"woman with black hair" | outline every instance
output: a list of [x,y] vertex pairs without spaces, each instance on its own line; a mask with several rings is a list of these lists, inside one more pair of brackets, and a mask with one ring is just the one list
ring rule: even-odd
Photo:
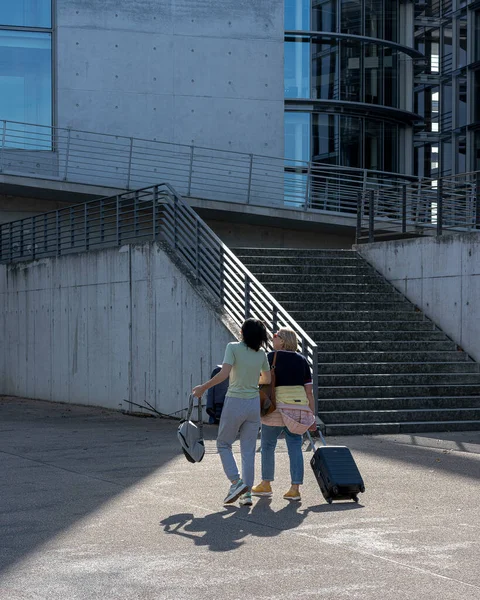
[[[225,399],[218,432],[217,446],[225,473],[232,483],[223,503],[229,504],[241,497],[240,503],[244,505],[252,505],[251,490],[254,480],[254,469],[256,442],[260,423],[259,379],[261,373],[261,383],[271,383],[270,366],[264,348],[267,342],[267,332],[263,322],[256,319],[247,319],[242,326],[242,342],[230,342],[226,348],[223,364],[220,372],[208,381],[193,388],[192,393],[199,398],[210,388],[230,377],[230,381]],[[243,479],[241,478],[232,450],[232,444],[240,433],[240,441]]]

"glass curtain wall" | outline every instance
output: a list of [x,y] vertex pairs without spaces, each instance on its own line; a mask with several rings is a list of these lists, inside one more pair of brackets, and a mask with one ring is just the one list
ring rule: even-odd
[[415,32],[416,48],[425,54],[424,68],[417,72],[415,84],[415,110],[424,117],[423,124],[416,129],[415,146],[415,174],[431,178],[471,171],[480,168],[478,152],[478,132],[480,128],[480,113],[478,109],[480,98],[480,10],[476,3],[463,1],[438,3],[434,0],[426,0],[425,4],[415,4]]
[[[385,45],[385,41],[398,43],[400,0],[285,0],[285,97],[286,101],[285,134],[286,158],[300,160],[312,160],[328,164],[393,172],[400,172],[399,150],[402,130],[407,126],[395,117],[385,117],[385,107],[400,110],[405,104],[401,94],[405,94],[404,73],[399,67],[400,63],[411,63],[412,59],[399,45]],[[318,101],[306,110],[300,101]],[[301,135],[306,135],[309,141],[298,142]],[[375,112],[374,106],[384,110]]]
[[30,123],[51,126],[52,122],[52,11],[51,0],[0,0],[0,119],[25,123]]

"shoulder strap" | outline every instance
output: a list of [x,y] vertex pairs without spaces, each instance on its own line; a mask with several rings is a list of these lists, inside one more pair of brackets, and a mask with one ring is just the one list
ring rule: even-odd
[[275,367],[278,353],[276,350],[274,354],[274,359],[272,363],[271,371],[271,398],[274,403],[275,403],[275,382],[276,384]]

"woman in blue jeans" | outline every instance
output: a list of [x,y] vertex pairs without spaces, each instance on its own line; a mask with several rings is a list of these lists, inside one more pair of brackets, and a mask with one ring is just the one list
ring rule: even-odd
[[[306,358],[297,352],[297,336],[291,328],[281,328],[274,336],[273,343],[274,351],[268,354],[269,365],[273,365],[275,350],[277,354],[275,366],[275,386],[277,409],[272,413],[262,418],[261,447],[262,480],[260,484],[252,488],[252,495],[259,496],[271,496],[273,492],[271,484],[274,480],[275,458],[275,449],[279,435],[284,431],[290,462],[291,487],[283,496],[286,500],[297,501],[301,499],[299,486],[303,484],[304,470],[304,463],[302,449],[303,435],[292,433],[285,425],[285,414],[293,414],[303,411],[314,411],[314,402],[311,371]],[[310,429],[314,431],[317,427],[314,422]]]

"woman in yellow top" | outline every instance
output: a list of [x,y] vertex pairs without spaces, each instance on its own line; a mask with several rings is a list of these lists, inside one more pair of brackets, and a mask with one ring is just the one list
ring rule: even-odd
[[[275,366],[275,387],[277,408],[273,413],[262,418],[261,443],[262,483],[252,488],[252,495],[261,496],[272,496],[271,484],[274,480],[275,450],[279,435],[284,431],[290,460],[291,486],[290,490],[284,494],[284,498],[290,500],[301,500],[299,486],[303,484],[304,464],[302,451],[303,435],[292,433],[286,425],[283,413],[287,414],[305,410],[309,412],[309,418],[314,418],[308,409],[314,412],[314,402],[311,371],[307,361],[304,356],[297,352],[297,336],[291,328],[281,328],[273,337],[273,347],[277,354]],[[275,352],[270,352],[268,356],[269,364],[272,365]],[[316,426],[314,422],[309,429],[315,430]]]

